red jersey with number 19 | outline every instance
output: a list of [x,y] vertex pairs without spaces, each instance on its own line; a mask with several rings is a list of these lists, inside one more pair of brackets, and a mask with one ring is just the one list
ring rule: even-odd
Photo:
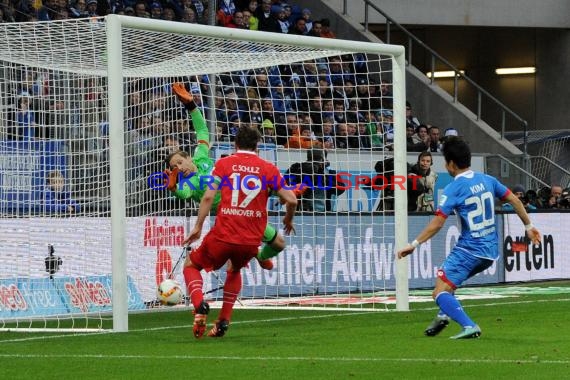
[[267,222],[267,203],[270,192],[279,190],[284,183],[281,173],[275,165],[261,158],[254,152],[240,150],[234,154],[217,161],[211,174],[220,182],[218,188],[221,192],[221,200],[217,212],[215,224],[212,231],[218,239],[230,243],[248,245],[260,245]]

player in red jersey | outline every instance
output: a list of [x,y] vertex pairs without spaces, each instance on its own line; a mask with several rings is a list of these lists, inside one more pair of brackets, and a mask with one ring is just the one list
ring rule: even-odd
[[256,257],[267,222],[266,204],[271,192],[276,192],[285,205],[286,214],[283,220],[285,235],[295,231],[292,223],[297,204],[297,198],[293,191],[282,187],[286,183],[276,166],[255,154],[260,136],[258,131],[248,126],[241,126],[236,135],[235,142],[237,153],[218,160],[212,172],[213,181],[203,196],[200,205],[196,224],[183,244],[190,244],[200,238],[203,224],[211,209],[217,191],[221,191],[221,199],[217,212],[215,224],[205,237],[200,246],[189,254],[185,262],[184,275],[188,294],[194,307],[194,320],[193,333],[196,338],[202,337],[206,329],[206,320],[210,305],[204,300],[201,270],[210,271],[219,269],[229,260],[226,279],[224,284],[223,305],[217,320],[207,336],[222,337],[228,329],[233,308],[242,287],[242,280],[240,271],[251,259]]

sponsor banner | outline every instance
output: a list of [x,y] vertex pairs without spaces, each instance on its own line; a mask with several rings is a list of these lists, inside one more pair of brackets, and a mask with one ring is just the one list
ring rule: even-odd
[[[0,317],[5,319],[27,317],[64,315],[72,313],[84,313],[112,311],[112,279],[110,275],[104,276],[71,277],[45,278],[26,278],[0,279]],[[128,290],[129,294],[128,303],[129,310],[143,309],[145,305],[132,280],[128,277]]]
[[[59,278],[99,278],[98,283],[92,284],[78,283],[62,284],[57,288],[64,291],[66,286],[71,292],[68,298],[77,293],[80,298],[77,309],[84,308],[85,297],[83,288],[87,287],[89,293],[93,288],[100,289],[102,285],[111,292],[111,281],[97,276],[107,276],[112,273],[111,234],[110,218],[79,218],[70,218],[0,219],[0,239],[2,250],[0,257],[0,277],[5,278],[45,278],[49,276],[46,270],[46,259],[48,255],[48,245],[54,245],[54,257],[61,259],[61,264],[53,275],[55,281],[59,283]],[[126,229],[127,265],[127,272],[134,289],[129,289],[132,294],[140,294],[144,302],[156,300],[156,286],[169,275],[182,252],[182,243],[189,225],[194,225],[195,218],[175,217],[139,217],[127,219]],[[183,260],[178,267],[175,279],[184,285],[182,273]],[[99,302],[100,295],[90,293],[95,302]],[[209,276],[204,287],[208,290],[212,281]],[[206,219],[204,235],[209,229],[209,220]]]
[[[516,214],[505,214],[504,235],[502,250],[505,270],[505,282],[556,279],[570,279],[570,256],[567,249],[570,245],[570,236],[566,226],[570,225],[570,213],[546,213],[542,214],[530,213],[531,219],[542,235],[542,243],[538,246],[531,245],[525,237],[525,228]],[[527,251],[518,252],[513,250],[513,243],[522,242]]]
[[[287,248],[275,258],[276,266],[272,271],[262,270],[255,259],[243,271],[243,296],[299,295],[378,290],[395,288],[394,216],[352,214],[323,216],[300,215],[296,218],[297,234],[286,238]],[[21,278],[44,279],[49,276],[46,270],[47,244],[53,244],[55,254],[62,262],[54,276],[54,290],[43,294],[42,302],[51,310],[62,304],[71,306],[73,311],[104,310],[111,295],[111,263],[110,218],[33,218],[22,219],[0,220],[0,240],[3,246],[3,253],[0,257],[0,268],[3,278],[3,297],[8,300],[4,304],[14,304],[11,283],[23,291],[15,279]],[[181,245],[189,227],[195,223],[195,218],[153,216],[149,217],[128,218],[126,227],[127,271],[129,278],[129,298],[135,305],[156,300],[156,286],[169,275],[182,253]],[[419,247],[416,253],[410,256],[408,273],[410,289],[433,287],[438,267],[449,253],[460,234],[454,216],[450,219],[436,236]],[[484,272],[471,279],[468,284],[498,283],[503,269],[501,260]],[[414,238],[428,222],[432,216],[415,215],[409,217],[409,237]],[[211,274],[204,276],[204,291],[222,287],[225,274],[223,270],[218,273],[220,280]],[[281,216],[270,216],[270,222],[278,228],[282,226]],[[181,261],[174,278],[184,285]],[[208,221],[202,236],[210,229]]]
[[[276,266],[273,271],[262,270],[254,260],[243,272],[243,296],[282,295],[300,295],[347,292],[370,291],[395,288],[395,274],[394,217],[378,215],[371,216],[361,215],[327,217],[301,215],[295,221],[304,228],[311,228],[310,237],[305,237],[300,227],[296,236],[286,237],[287,248],[275,258]],[[451,216],[439,233],[429,241],[421,245],[415,253],[410,256],[408,272],[409,284],[410,289],[418,288],[433,287],[438,268],[455,244],[460,234],[456,218]],[[485,271],[470,279],[466,284],[488,284],[497,283],[502,272],[502,262],[499,261]],[[431,216],[418,215],[409,217],[409,235],[412,239],[429,223]],[[275,217],[270,220],[276,227],[281,225],[280,218]],[[259,285],[270,285],[265,288]],[[503,228],[500,223],[499,231]]]
[[[112,310],[112,275],[106,275],[104,276],[74,277],[58,278],[54,278],[54,286],[71,313],[77,313],[100,312]],[[145,305],[130,276],[128,276],[127,287],[128,285],[128,306],[129,310],[135,310],[144,309]]]
[[39,209],[43,201],[43,194],[46,182],[46,176],[50,171],[58,170],[67,178],[65,170],[66,155],[62,148],[64,142],[55,140],[44,141],[0,141],[0,211],[6,212],[27,211],[31,209]]
[[40,279],[20,278],[14,278],[12,279],[0,279],[0,317],[4,319],[19,317],[46,315],[68,314],[68,310],[62,299],[57,293],[51,281],[47,278]]

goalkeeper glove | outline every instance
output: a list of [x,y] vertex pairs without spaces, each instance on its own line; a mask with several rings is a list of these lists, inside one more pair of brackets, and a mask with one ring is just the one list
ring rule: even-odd
[[191,94],[187,91],[183,83],[177,82],[172,85],[172,89],[173,93],[177,96],[178,100],[183,103],[186,109],[190,111],[194,110],[196,107],[196,105]]
[[167,189],[172,192],[176,191],[176,187],[178,178],[179,170],[175,168],[171,170],[167,168],[164,172],[166,175],[164,180],[164,184]]

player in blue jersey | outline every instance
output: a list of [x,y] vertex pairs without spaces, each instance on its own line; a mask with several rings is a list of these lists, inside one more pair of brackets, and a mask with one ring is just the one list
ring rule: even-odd
[[492,176],[474,172],[470,169],[471,155],[469,145],[460,138],[453,137],[446,141],[442,149],[447,170],[454,179],[444,190],[434,217],[415,240],[397,253],[400,259],[412,253],[418,245],[428,240],[442,228],[447,218],[452,212],[456,213],[461,225],[461,234],[455,246],[438,271],[433,297],[440,309],[438,314],[425,331],[426,336],[434,336],[440,333],[449,323],[450,318],[462,326],[462,331],[450,338],[455,339],[476,338],[481,335],[481,329],[465,312],[453,292],[466,280],[490,267],[499,255],[498,234],[494,211],[496,198],[510,203],[525,226],[527,236],[532,243],[540,244],[541,234],[533,225],[521,201],[505,186]]

